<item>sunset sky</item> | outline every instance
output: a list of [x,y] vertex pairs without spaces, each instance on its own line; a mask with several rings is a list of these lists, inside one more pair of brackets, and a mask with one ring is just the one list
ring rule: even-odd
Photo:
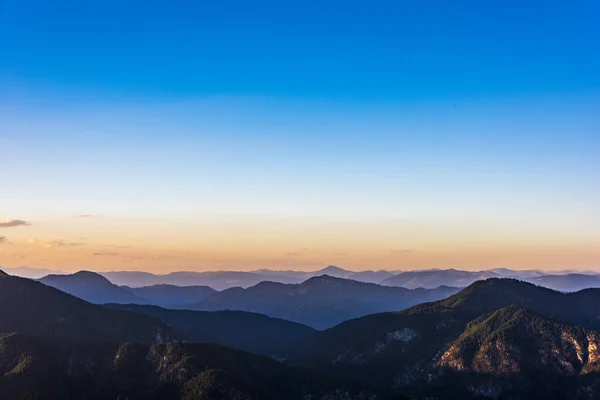
[[0,265],[75,270],[249,270],[262,268],[312,270],[332,264],[349,269],[497,268],[600,269],[600,5],[597,1],[539,2],[424,1],[420,2],[300,2],[297,7],[275,2],[219,2],[210,5],[179,1],[61,1],[3,0],[0,6]]

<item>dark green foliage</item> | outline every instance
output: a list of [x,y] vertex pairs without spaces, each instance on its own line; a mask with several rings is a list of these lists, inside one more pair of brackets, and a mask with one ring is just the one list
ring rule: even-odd
[[[418,305],[400,312],[371,315],[346,322],[324,332],[311,344],[310,348],[299,356],[295,362],[355,378],[367,379],[380,385],[400,387],[408,391],[434,384],[430,381],[431,368],[450,343],[459,338],[466,330],[475,329],[475,333],[469,336],[472,341],[480,336],[498,338],[516,331],[504,329],[487,334],[483,329],[492,329],[493,325],[487,324],[476,329],[477,323],[468,324],[479,317],[513,304],[530,309],[546,318],[561,321],[567,325],[572,324],[597,329],[599,322],[597,317],[600,313],[600,290],[591,289],[571,294],[564,294],[513,279],[491,279],[475,283],[462,291],[444,300]],[[407,330],[415,334],[408,340],[388,340],[397,332],[403,332]],[[514,320],[502,318],[503,324],[513,324]],[[568,334],[580,328],[565,328],[564,332]],[[509,309],[498,315],[510,314],[513,310]],[[540,320],[532,319],[532,324],[540,324]]]
[[212,344],[171,343],[149,345],[125,343],[120,345],[102,344],[75,346],[60,342],[50,343],[14,334],[0,338],[0,396],[3,400],[22,399],[50,400],[79,399],[102,400],[106,399],[207,400],[226,399],[230,400],[271,399],[362,399],[369,400],[393,398],[367,386],[344,380],[286,366],[270,359]]

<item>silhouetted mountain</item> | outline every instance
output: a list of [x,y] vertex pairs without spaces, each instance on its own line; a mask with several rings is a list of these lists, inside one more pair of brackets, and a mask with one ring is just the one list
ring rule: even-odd
[[269,279],[284,282],[297,283],[302,279],[273,276],[268,276],[260,274],[248,272],[224,271],[212,271],[210,272],[176,272],[164,275],[156,275],[143,272],[106,272],[101,274],[110,281],[118,286],[139,287],[166,284],[178,286],[208,286],[216,290],[222,290],[233,287],[247,287],[255,285],[262,281]]
[[205,311],[171,310],[153,306],[129,305],[115,305],[106,305],[111,308],[128,310],[152,316],[161,320],[175,329],[185,340],[200,342],[212,342],[251,352],[278,358],[284,358],[294,350],[304,344],[318,332],[305,325],[281,319],[273,318],[260,314],[241,311],[219,311],[211,312]]
[[503,268],[493,268],[495,269],[486,270],[487,272],[491,272],[499,275],[500,277],[509,278],[521,279],[542,276],[546,274],[544,271],[538,270],[514,270]]
[[437,302],[421,304],[400,312],[376,314],[345,322],[322,333],[302,354],[299,361],[304,364],[343,374],[349,377],[369,379],[384,386],[410,387],[423,377],[420,371],[445,349],[446,344],[459,338],[465,332],[468,323],[481,316],[510,305],[519,305],[547,317],[597,330],[600,326],[600,289],[590,289],[570,294],[564,294],[514,279],[490,279],[477,282],[448,298]]
[[410,288],[435,288],[440,286],[463,287],[467,286],[476,281],[489,278],[500,277],[497,273],[486,271],[464,271],[450,269],[446,270],[409,271],[398,274],[384,280],[381,284],[385,286],[392,286]]
[[0,275],[0,332],[18,332],[33,336],[70,340],[78,342],[92,342],[96,341],[115,342],[134,341],[151,343],[156,341],[171,340],[176,337],[172,329],[160,321],[154,318],[125,311],[110,310],[98,305],[94,305],[39,282],[23,278],[13,277],[4,273]]
[[212,344],[173,343],[149,345],[131,343],[123,344],[99,344],[80,346],[58,343],[51,344],[17,334],[0,337],[0,398],[8,400],[21,399],[51,400],[74,399],[99,400],[131,399],[148,400],[277,400],[281,399],[372,400],[391,398],[367,386],[336,378],[287,366],[273,360]]
[[320,270],[310,272],[294,271],[274,271],[265,269],[252,272],[262,275],[266,280],[278,282],[282,283],[286,283],[277,278],[284,277],[297,280],[297,282],[286,282],[289,283],[299,283],[313,277],[324,275],[332,276],[338,278],[349,279],[369,283],[379,283],[392,276],[397,273],[383,270],[375,271],[369,270],[356,272],[347,270],[334,266],[329,266]]
[[[264,269],[249,272],[233,271],[187,272],[176,272],[164,275],[157,275],[144,272],[137,272],[123,271],[100,273],[118,286],[139,287],[166,284],[181,286],[189,286],[200,285],[209,286],[217,290],[222,290],[234,287],[251,287],[263,281],[267,281],[291,284],[299,283],[316,276],[326,275],[363,282],[410,288],[435,288],[439,286],[464,287],[478,280],[496,277],[523,279],[527,280],[549,274],[540,270],[515,270],[500,268],[478,271],[463,271],[451,269],[436,269],[400,272],[383,270],[351,271],[334,266],[329,266],[323,269],[315,271],[272,270]],[[552,271],[552,275],[580,274],[593,275],[597,274],[589,271],[565,271]],[[591,287],[580,285],[579,289]]]
[[600,275],[579,274],[571,273],[572,274],[554,275],[547,275],[523,279],[528,282],[556,290],[566,292],[572,292],[588,288],[600,288]]
[[326,275],[312,278],[300,284],[290,285],[272,282],[262,282],[255,286],[246,289],[240,288],[231,288],[215,294],[196,304],[192,304],[184,307],[191,309],[212,311],[219,310],[240,310],[260,313],[301,323],[320,329],[331,327],[343,321],[372,313],[402,309],[426,301],[436,300],[457,292],[456,288],[443,287],[431,290],[421,289],[412,290],[389,287],[332,277]]
[[10,268],[3,268],[5,272],[12,276],[16,276],[31,279],[38,279],[52,274],[56,275],[61,274],[67,274],[67,272],[57,270],[53,270],[37,268],[33,268],[25,266]]
[[49,275],[38,280],[46,285],[54,287],[62,291],[73,295],[89,302],[98,304],[111,303],[121,303],[126,304],[130,303],[139,304],[149,304],[149,301],[113,284],[106,278],[96,273],[87,271],[81,271],[74,274],[66,275]]
[[[218,291],[206,286],[178,286],[161,284],[137,288],[123,287],[122,288],[135,295],[146,300],[155,305],[168,308],[201,301]],[[139,302],[131,302],[129,303],[140,304]]]

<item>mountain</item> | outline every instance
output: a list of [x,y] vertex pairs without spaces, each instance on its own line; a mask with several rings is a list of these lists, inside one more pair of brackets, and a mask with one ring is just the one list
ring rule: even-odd
[[530,370],[546,370],[550,372],[577,374],[594,371],[600,367],[600,333],[595,331],[555,321],[532,312],[523,307],[512,305],[482,316],[469,323],[463,333],[449,345],[438,361],[438,365],[460,371],[494,375],[508,375]]
[[[135,271],[124,271],[104,272],[100,273],[115,285],[136,288],[163,284],[177,286],[208,286],[220,291],[228,288],[237,287],[249,288],[263,281],[267,281],[291,284],[296,284],[317,276],[326,275],[363,282],[410,288],[435,288],[439,286],[465,287],[477,280],[498,277],[525,279],[540,277],[549,273],[538,270],[514,270],[503,268],[498,268],[480,271],[460,271],[452,269],[437,269],[399,272],[382,270],[350,271],[334,266],[329,266],[320,270],[308,272],[304,271],[262,269],[248,272],[240,271],[210,271],[206,272],[180,271],[162,275]],[[573,273],[592,275],[596,273],[588,271],[555,271],[552,275],[562,275]],[[40,275],[45,270],[41,270],[36,274]],[[48,275],[50,271],[42,275]]]
[[559,291],[566,292],[573,292],[588,288],[600,288],[600,275],[595,275],[572,273],[567,274],[557,275],[546,275],[535,277],[525,278],[526,281],[532,283]]
[[410,290],[403,288],[386,287],[374,284],[360,282],[323,275],[312,278],[300,284],[284,284],[272,282],[262,282],[250,288],[231,288],[215,294],[198,303],[188,305],[182,308],[207,311],[226,310],[238,310],[254,312],[301,323],[320,329],[328,328],[346,320],[377,312],[399,310],[422,302],[440,299],[456,293],[459,289],[444,287],[429,290],[425,289]]
[[49,275],[38,280],[46,285],[54,287],[62,291],[73,295],[89,302],[98,304],[111,303],[121,303],[148,304],[149,301],[113,284],[106,278],[96,273],[87,271],[81,271],[74,274],[66,275]]
[[148,344],[95,344],[80,346],[64,343],[50,343],[18,334],[10,334],[0,338],[0,398],[9,400],[20,399],[52,400],[67,399],[105,400],[124,399],[153,400],[271,400],[283,399],[346,400],[383,400],[391,397],[367,386],[342,379],[284,365],[274,360],[212,344],[186,343]]
[[305,325],[281,319],[273,318],[260,314],[241,311],[221,311],[209,312],[205,311],[171,310],[154,306],[132,305],[120,305],[114,304],[106,306],[116,309],[127,310],[157,318],[175,329],[186,341],[205,342],[213,342],[251,352],[277,358],[284,358],[316,335],[317,331]]
[[[369,270],[356,272],[347,270],[331,265],[320,270],[310,272],[292,271],[280,271],[266,270],[266,269],[254,271],[252,272],[262,275],[266,280],[284,283],[277,279],[279,277],[284,277],[298,280],[299,283],[313,277],[324,275],[328,275],[334,277],[359,281],[369,283],[380,283],[386,279],[396,274],[397,273],[383,270],[375,271]],[[291,284],[296,282],[287,282]]]
[[[168,308],[175,307],[195,302],[201,301],[211,295],[217,293],[217,291],[207,286],[177,286],[164,284],[156,285],[137,288],[123,287],[122,288],[140,298],[147,300],[152,304]],[[136,304],[144,304],[137,302],[129,302]]]
[[546,274],[544,271],[538,270],[514,270],[503,268],[495,268],[486,271],[491,272],[505,278],[510,278],[521,279],[542,276]]
[[[600,333],[572,325],[565,324],[545,317],[518,306],[509,306],[478,318],[468,324],[465,330],[456,340],[449,344],[436,362],[436,367],[454,372],[449,379],[445,370],[438,371],[433,381],[429,380],[428,387],[437,387],[438,393],[448,395],[450,390],[448,383],[452,380],[456,391],[456,383],[474,393],[487,393],[491,397],[541,399],[597,398],[600,394]],[[435,373],[435,367],[429,371]]]
[[139,287],[165,284],[179,286],[208,286],[216,290],[222,290],[233,287],[247,287],[255,285],[267,279],[288,283],[296,283],[301,281],[302,279],[290,277],[270,276],[249,272],[225,271],[195,272],[175,272],[163,275],[158,275],[141,272],[125,272],[105,272],[101,274],[115,285],[135,288]]
[[33,268],[25,266],[10,268],[3,268],[4,271],[12,276],[16,276],[31,279],[38,279],[48,275],[54,274],[57,275],[64,274],[68,273],[63,271],[57,270],[53,270],[37,268]]
[[77,342],[92,342],[96,341],[115,342],[133,341],[150,343],[165,340],[172,340],[177,337],[172,328],[154,318],[125,311],[111,310],[85,301],[39,282],[23,278],[13,277],[1,272],[0,277],[0,332],[18,332],[28,335],[39,337],[69,340]]
[[421,304],[399,312],[374,314],[348,321],[325,331],[310,344],[295,362],[356,378],[368,379],[383,386],[409,387],[422,377],[420,371],[445,349],[446,344],[459,338],[465,331],[470,322],[484,315],[511,305],[521,306],[545,317],[596,330],[600,329],[600,289],[589,289],[575,293],[564,294],[521,281],[510,279],[489,279],[477,282],[446,299],[430,303]]
[[463,287],[468,286],[475,281],[502,276],[496,273],[488,271],[464,271],[451,269],[445,270],[437,270],[409,271],[398,274],[388,278],[380,283],[385,286],[392,286],[410,288],[435,288],[440,286]]

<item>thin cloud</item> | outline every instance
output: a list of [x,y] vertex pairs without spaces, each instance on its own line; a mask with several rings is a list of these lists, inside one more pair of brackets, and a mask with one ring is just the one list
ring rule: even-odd
[[392,250],[391,253],[394,254],[403,254],[412,252],[415,250],[409,249],[401,249],[397,250]]
[[4,236],[0,236],[0,244],[7,243],[7,238]]
[[97,252],[92,254],[94,255],[92,256],[117,256],[120,254],[116,252]]
[[68,242],[64,240],[53,240],[48,242],[44,245],[47,247],[74,247],[81,246],[84,244],[81,242]]
[[291,253],[285,253],[284,255],[288,257],[292,257],[299,256],[302,254],[297,252],[293,252]]
[[73,247],[82,246],[85,244],[82,242],[69,242],[62,239],[46,241],[42,241],[38,239],[30,239],[28,242],[31,244],[40,245],[46,248],[61,247]]
[[72,218],[93,218],[94,216],[95,215],[87,214],[80,214],[72,216]]
[[7,228],[20,226],[24,226],[31,225],[27,222],[22,220],[16,219],[9,219],[5,220],[0,220],[0,228]]
[[130,248],[133,246],[131,245],[104,245],[105,248],[125,249]]

